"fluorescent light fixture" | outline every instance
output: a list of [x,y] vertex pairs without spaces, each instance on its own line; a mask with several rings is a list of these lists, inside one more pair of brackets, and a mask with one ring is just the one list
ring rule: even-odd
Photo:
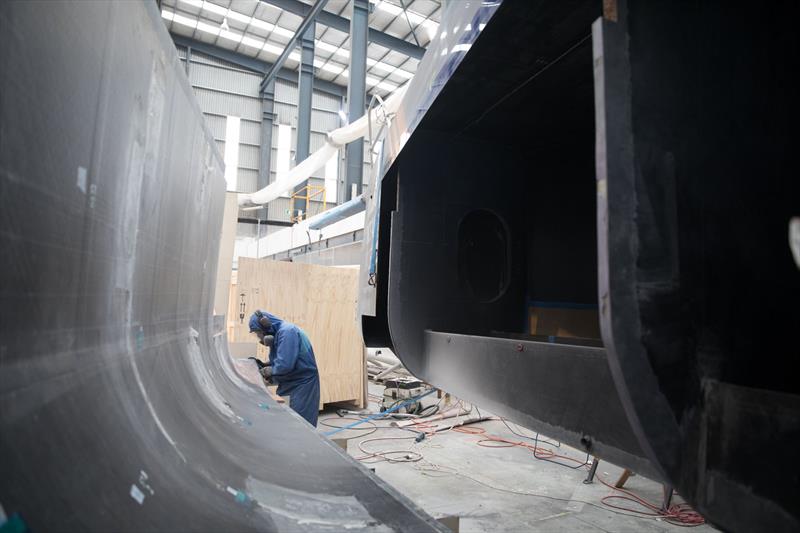
[[[263,40],[250,37],[234,31],[226,31],[207,23],[189,18],[182,15],[171,12],[167,10],[162,10],[162,17],[175,23],[181,25],[237,43],[243,43],[254,48],[264,51],[277,57],[283,52],[283,48],[271,44]],[[292,52],[287,59],[300,63],[300,54],[297,52]]]
[[[429,35],[431,31],[435,34],[439,24],[416,12],[409,10],[405,10],[409,20],[412,24],[420,25],[427,30]],[[395,16],[405,16],[403,13],[403,8],[383,0],[376,4],[376,8]]]
[[350,57],[349,51],[345,50],[340,46],[336,46],[320,40],[316,40],[314,45],[321,49],[346,59]]
[[390,82],[384,81],[379,80],[370,76],[366,76],[366,84],[371,87],[377,87],[384,90],[391,92],[395,91],[399,86],[394,84]]
[[395,74],[406,79],[410,79],[414,77],[414,74],[389,64],[369,58],[367,58],[367,65],[376,69],[376,70],[380,70],[388,74]]
[[[205,33],[208,33],[214,35],[219,35],[222,30],[218,26],[214,26],[202,21],[198,20],[196,23],[195,28]],[[175,22],[180,23],[179,16],[180,15],[176,15]]]
[[414,74],[396,67],[391,73],[398,76],[408,80],[413,78]]
[[330,62],[326,62],[323,60],[315,57],[314,62],[315,67],[325,71],[330,72],[336,75],[340,75],[345,71],[346,67],[342,65],[336,63]]
[[164,10],[162,13],[162,17],[172,21],[173,22],[193,29],[197,29],[197,21],[193,19],[168,11]]
[[[388,74],[394,74],[405,79],[412,79],[414,74],[401,68],[371,58],[367,58],[367,65]],[[341,57],[345,59],[349,59],[350,55],[348,51],[325,42],[317,40],[315,46],[321,49]],[[339,70],[322,67],[325,70],[339,74],[347,68],[343,66]],[[320,66],[315,64],[315,66]]]
[[243,36],[241,42],[243,45],[249,46],[253,48],[260,49],[264,46],[265,42],[248,36]]
[[219,32],[220,37],[234,42],[238,44],[242,41],[243,36],[244,35],[229,31],[223,30]]
[[229,9],[225,7],[202,0],[178,0],[182,3],[193,6],[211,13],[224,16],[242,23],[246,25],[251,25],[269,31],[275,31],[275,26],[267,22]]

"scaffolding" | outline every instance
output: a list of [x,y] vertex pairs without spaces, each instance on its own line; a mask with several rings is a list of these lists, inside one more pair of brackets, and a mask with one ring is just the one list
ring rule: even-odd
[[296,199],[305,200],[305,210],[292,214],[291,218],[291,222],[296,223],[308,218],[308,215],[312,199],[319,197],[321,194],[321,200],[323,205],[322,210],[323,211],[327,210],[327,203],[324,186],[309,184],[299,189],[293,193],[291,197],[293,206]]

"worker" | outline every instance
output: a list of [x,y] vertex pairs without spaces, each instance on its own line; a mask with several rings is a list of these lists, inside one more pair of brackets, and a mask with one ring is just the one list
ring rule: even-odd
[[320,391],[319,375],[312,346],[305,332],[295,325],[262,310],[256,310],[250,318],[249,323],[250,332],[257,335],[260,342],[266,346],[271,345],[268,363],[259,369],[263,377],[269,381],[278,384],[277,393],[281,396],[289,396],[290,407],[313,426],[317,425]]

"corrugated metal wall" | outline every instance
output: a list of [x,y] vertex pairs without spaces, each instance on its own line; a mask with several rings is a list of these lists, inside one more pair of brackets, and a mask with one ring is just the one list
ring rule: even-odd
[[[188,67],[188,76],[204,115],[221,152],[224,154],[226,115],[241,116],[239,163],[237,173],[237,187],[240,192],[252,192],[256,190],[259,165],[261,106],[259,91],[261,75],[247,71],[228,63],[192,50],[191,57]],[[275,119],[273,128],[270,182],[275,181],[276,173],[278,124],[288,124],[292,126],[292,159],[296,142],[296,134],[298,94],[297,85],[278,78],[275,84]],[[325,92],[314,91],[312,105],[310,151],[315,151],[324,144],[326,133],[342,125],[337,111],[346,107],[341,98]],[[291,202],[290,198],[279,198],[269,204],[269,219],[287,221],[291,218]],[[256,226],[252,224],[238,224],[237,236],[256,236]],[[339,153],[339,189],[343,189],[344,177],[344,149]],[[310,185],[324,186],[324,168],[314,173]],[[323,202],[312,201],[309,210],[310,216],[323,211]],[[365,145],[365,164],[364,175],[365,183],[369,175],[369,147]],[[186,49],[178,46],[178,53],[186,68]],[[240,212],[240,216],[253,217],[252,212]]]

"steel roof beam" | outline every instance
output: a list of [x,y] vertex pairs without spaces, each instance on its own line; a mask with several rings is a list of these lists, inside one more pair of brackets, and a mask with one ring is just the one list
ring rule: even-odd
[[[284,64],[300,39],[302,38],[304,43],[304,47],[308,46],[305,41],[310,40],[312,53],[313,54],[314,35],[309,36],[307,30],[310,28],[315,28],[314,23],[316,18],[322,11],[328,0],[317,0],[305,15],[301,23],[277,60],[266,74],[260,85],[261,92],[276,75],[278,70],[283,67]],[[301,60],[301,74],[305,63]],[[311,68],[313,72],[313,55],[310,60],[312,61]]]
[[[194,51],[231,63],[237,66],[263,75],[271,68],[273,64],[223,48],[218,46],[175,34],[171,34],[174,43],[185,48],[190,48]],[[346,96],[347,88],[329,81],[315,78],[314,89],[339,97]],[[281,68],[275,77],[296,84],[298,80],[297,72],[286,68]]]
[[[368,29],[368,38],[370,42],[401,53],[418,60],[422,58],[426,49],[378,30],[372,28]],[[299,0],[260,0],[298,16],[305,17],[313,7]],[[348,34],[350,29],[350,21],[344,17],[322,10],[316,15],[316,21],[320,23]]]

